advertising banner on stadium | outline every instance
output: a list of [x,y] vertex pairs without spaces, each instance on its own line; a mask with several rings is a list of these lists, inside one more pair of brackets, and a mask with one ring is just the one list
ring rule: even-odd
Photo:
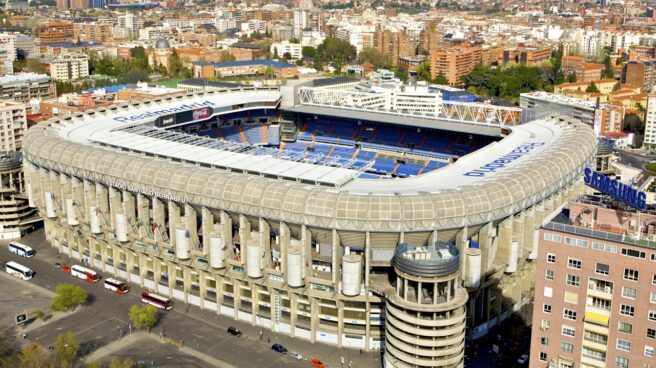
[[184,111],[173,114],[160,117],[156,120],[156,127],[167,127],[173,125],[179,124],[206,119],[212,115],[213,111],[212,107],[204,107],[193,110]]

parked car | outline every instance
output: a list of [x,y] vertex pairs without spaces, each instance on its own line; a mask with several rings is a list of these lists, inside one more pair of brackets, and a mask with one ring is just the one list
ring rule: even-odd
[[529,357],[528,354],[524,354],[520,356],[517,361],[518,364],[524,364],[528,361]]
[[271,349],[275,351],[283,354],[287,354],[287,349],[283,346],[279,344],[273,344],[271,347]]
[[297,360],[302,360],[303,358],[303,356],[297,352],[293,352],[295,351],[288,353],[289,357],[290,357]]
[[311,362],[310,362],[313,367],[318,368],[325,368],[325,366],[323,362],[318,359],[312,359]]
[[234,336],[239,337],[241,336],[242,332],[236,328],[231,326],[227,330],[228,333]]
[[55,261],[54,266],[56,269],[61,269],[62,266],[60,262],[56,262]]

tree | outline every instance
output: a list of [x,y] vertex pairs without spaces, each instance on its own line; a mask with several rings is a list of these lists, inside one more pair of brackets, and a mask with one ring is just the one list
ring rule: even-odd
[[267,67],[264,72],[264,75],[266,79],[270,79],[274,77],[275,76],[275,72],[273,68],[271,67]]
[[626,114],[623,121],[623,130],[626,131],[637,134],[642,134],[644,130],[644,123],[640,116],[633,114]]
[[611,63],[610,52],[606,50],[604,57],[604,69],[602,70],[601,77],[603,78],[607,78],[609,79],[614,78],[614,71],[613,67]]
[[585,91],[585,92],[590,93],[599,93],[600,91],[594,82],[590,82],[590,83],[587,87]]
[[292,38],[288,41],[292,44],[300,44],[300,40],[297,38],[294,37]]
[[303,60],[299,59],[300,60],[296,60],[295,64],[298,66],[304,66],[304,64]]
[[570,73],[567,77],[567,82],[570,83],[575,83],[577,81],[577,77],[575,73]]
[[317,59],[324,63],[328,62],[340,65],[355,60],[357,52],[355,47],[347,41],[335,38],[326,38],[317,48]]
[[220,54],[220,58],[219,61],[222,62],[229,62],[236,61],[236,59],[234,55],[226,51],[225,51]]
[[316,56],[317,51],[314,47],[310,46],[303,46],[302,49],[302,55],[304,59],[311,58],[315,58]]
[[169,57],[168,60],[168,68],[169,76],[179,76],[184,68],[184,67],[176,51],[174,49],[172,53]]
[[425,81],[431,81],[430,62],[426,61],[417,66],[416,71],[416,76],[418,80]]
[[119,357],[113,357],[109,364],[108,368],[130,368],[132,367],[134,363],[130,358],[126,357],[122,359]]
[[448,79],[441,73],[433,80],[433,83],[441,85],[448,85],[449,83]]
[[47,355],[42,345],[36,343],[22,347],[19,357],[20,364],[21,368],[46,368],[51,366]]
[[157,320],[157,310],[154,306],[146,304],[141,305],[140,304],[131,306],[129,312],[129,318],[133,325],[137,328],[149,329],[156,324]]
[[70,284],[59,284],[56,289],[56,291],[51,304],[51,309],[58,311],[64,311],[75,308],[77,306],[83,304],[87,301],[88,295],[81,287]]
[[74,334],[70,331],[66,333],[58,335],[55,344],[55,350],[57,358],[63,366],[61,367],[66,367],[70,366],[76,357],[79,347]]
[[45,314],[41,309],[34,311],[34,315],[37,320],[44,320],[45,318]]
[[358,62],[361,64],[365,62],[369,62],[373,65],[375,69],[386,68],[388,65],[388,59],[387,55],[378,50],[374,48],[364,48],[358,56]]

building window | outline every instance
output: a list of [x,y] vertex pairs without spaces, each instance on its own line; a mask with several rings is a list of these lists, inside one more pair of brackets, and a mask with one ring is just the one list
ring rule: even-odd
[[585,248],[587,248],[588,244],[588,241],[580,239],[574,238],[565,237],[565,244]]
[[595,272],[598,274],[605,275],[609,275],[609,271],[610,267],[609,265],[597,262],[596,265]]
[[581,261],[577,259],[572,258],[568,258],[568,268],[579,269],[581,269]]
[[656,285],[656,274],[653,274],[652,277],[652,284],[655,285]]
[[544,236],[544,240],[561,243],[561,237],[560,235],[545,233]]
[[629,359],[624,357],[618,356],[617,356],[615,360],[615,362],[616,368],[629,368]]
[[634,281],[638,281],[639,277],[639,272],[636,270],[625,268],[624,271],[624,279]]
[[602,334],[597,333],[589,331],[585,331],[584,339],[590,341],[605,345],[606,344],[607,344],[608,337]]
[[605,252],[616,254],[617,252],[617,247],[601,243],[593,242],[592,245],[592,249]]
[[622,296],[626,298],[635,299],[637,294],[637,289],[635,288],[627,287],[623,286],[622,289]]
[[647,328],[646,337],[652,339],[656,339],[656,329],[651,328]]
[[540,352],[539,355],[539,360],[545,362],[547,361],[547,353],[543,352]]
[[541,345],[548,346],[549,342],[549,338],[547,337],[541,337],[541,340],[540,338]]
[[643,259],[647,258],[646,257],[646,253],[642,251],[639,251],[631,249],[626,248],[622,248],[621,250],[621,254],[627,256]]
[[545,278],[548,280],[554,280],[554,270],[551,270],[547,269],[545,274]]
[[565,336],[571,337],[575,337],[575,328],[573,327],[566,326],[562,326],[562,334]]
[[547,303],[543,304],[543,312],[546,313],[550,314],[552,309],[551,304],[545,304]]
[[567,277],[567,284],[573,286],[578,287],[580,284],[580,278],[579,276],[571,275],[568,274]]
[[568,353],[572,353],[573,351],[574,345],[570,343],[566,342],[561,342],[560,348],[561,346],[561,351]]
[[644,355],[648,357],[653,358],[654,356],[654,348],[651,346],[645,346],[644,349]]
[[648,319],[651,321],[656,321],[656,311],[650,310],[648,313]]
[[634,307],[629,305],[621,304],[620,313],[622,315],[633,317],[635,314],[635,309]]
[[578,304],[578,293],[575,292],[565,291],[564,296],[564,302],[574,304]]
[[632,351],[631,350],[631,341],[621,339],[617,339],[616,349],[628,352]]
[[656,303],[656,292],[651,292],[650,295],[650,302],[652,303]]
[[563,314],[563,318],[571,320],[576,320],[577,313],[576,312],[576,311],[571,309],[565,308]]
[[547,256],[547,263],[555,263],[556,261],[556,255],[551,253],[548,253]]
[[542,319],[541,322],[541,329],[544,330],[549,330],[550,326],[550,321],[548,320]]
[[624,333],[631,334],[632,332],[632,324],[625,322],[619,322],[619,326],[618,329],[619,331]]

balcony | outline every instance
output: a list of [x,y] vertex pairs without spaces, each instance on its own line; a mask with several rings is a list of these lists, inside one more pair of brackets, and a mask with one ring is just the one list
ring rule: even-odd
[[589,283],[588,286],[588,294],[589,296],[596,297],[609,300],[612,299],[612,286],[604,285],[598,285],[593,283]]

